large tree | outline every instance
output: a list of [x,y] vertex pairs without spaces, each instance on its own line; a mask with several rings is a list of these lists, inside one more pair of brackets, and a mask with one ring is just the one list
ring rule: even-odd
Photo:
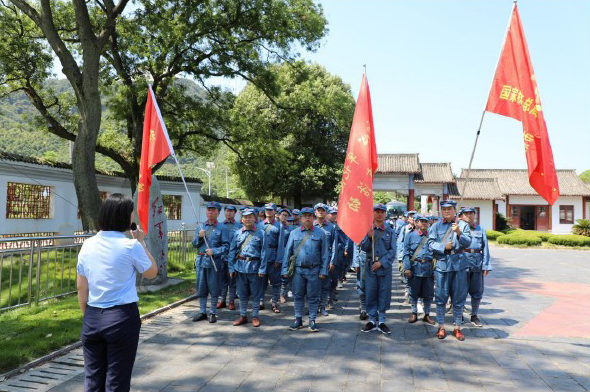
[[[85,229],[95,229],[99,198],[94,172],[94,150],[116,161],[129,179],[133,189],[137,183],[142,137],[142,126],[147,84],[152,84],[176,150],[207,152],[214,148],[215,143],[222,142],[233,148],[244,139],[229,131],[227,110],[233,106],[234,95],[210,85],[210,77],[245,78],[271,99],[278,93],[273,73],[268,66],[278,61],[293,62],[299,55],[296,48],[315,50],[326,31],[326,23],[321,7],[310,0],[224,0],[196,1],[174,0],[137,0],[135,9],[123,13],[127,0],[114,5],[112,0],[78,1],[42,0],[30,3],[23,0],[0,0],[0,25],[4,41],[0,46],[0,94],[19,90],[25,92],[38,111],[49,131],[63,138],[75,141],[74,172],[77,194]],[[57,57],[74,91],[75,99],[65,94],[57,94],[43,84],[50,75],[53,55]],[[206,94],[190,94],[185,83],[178,83],[179,76],[192,78],[206,88]],[[109,108],[110,118],[101,119],[101,105]],[[105,119],[109,126],[100,126]],[[105,97],[102,103],[99,92]]]
[[286,63],[272,67],[280,91],[273,101],[253,85],[248,85],[237,97],[232,113],[232,128],[249,142],[235,146],[236,151],[232,163],[233,169],[239,176],[241,186],[251,198],[278,196],[293,199],[296,206],[300,206],[303,197],[315,197],[330,198],[335,196],[343,165],[354,108],[354,100],[349,87],[339,77],[329,74],[321,65],[300,62]]

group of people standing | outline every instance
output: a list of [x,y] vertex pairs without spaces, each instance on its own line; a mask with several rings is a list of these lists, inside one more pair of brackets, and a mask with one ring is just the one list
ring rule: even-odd
[[[475,209],[463,208],[457,213],[455,201],[445,200],[440,203],[442,218],[434,219],[411,211],[395,222],[386,220],[387,208],[382,203],[374,206],[374,221],[368,233],[359,244],[354,244],[336,223],[338,209],[321,203],[298,210],[279,209],[271,202],[259,210],[248,207],[241,210],[239,223],[235,218],[238,209],[230,204],[224,208],[225,221],[217,221],[223,207],[217,202],[207,202],[207,220],[196,233],[192,245],[199,249],[195,263],[197,292],[200,302],[200,312],[194,316],[193,321],[217,322],[216,310],[226,307],[236,310],[235,299],[239,298],[239,317],[232,323],[236,326],[248,323],[247,313],[248,303],[252,303],[251,322],[254,327],[260,326],[259,311],[265,308],[265,292],[271,287],[270,309],[275,313],[281,313],[280,304],[287,301],[287,293],[292,293],[295,317],[290,330],[303,329],[303,318],[307,301],[308,331],[319,332],[316,322],[318,315],[327,316],[337,300],[337,291],[350,268],[357,272],[357,287],[360,303],[360,320],[368,320],[361,330],[365,332],[376,330],[386,334],[392,333],[386,323],[386,314],[390,307],[392,282],[396,261],[411,309],[409,323],[418,322],[418,302],[422,302],[424,314],[423,321],[431,325],[438,323],[437,338],[446,338],[445,321],[446,306],[450,297],[454,324],[453,336],[462,342],[465,338],[461,331],[466,296],[471,295],[471,324],[482,327],[478,312],[484,288],[484,278],[491,270],[489,252],[485,230],[475,223]],[[433,299],[436,305],[436,323],[430,316]],[[207,312],[208,297],[211,304]]]

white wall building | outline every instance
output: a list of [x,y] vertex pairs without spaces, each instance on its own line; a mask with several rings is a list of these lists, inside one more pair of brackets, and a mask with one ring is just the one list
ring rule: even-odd
[[[0,235],[28,234],[61,235],[69,235],[82,230],[82,224],[78,214],[77,199],[73,181],[73,174],[70,165],[62,163],[49,163],[33,158],[22,157],[14,154],[0,153]],[[159,179],[168,219],[168,230],[179,230],[184,222],[188,228],[195,228],[196,219],[184,187],[180,179],[156,175]],[[97,174],[98,187],[102,197],[118,192],[131,196],[131,188],[127,179],[119,175]],[[200,197],[201,183],[194,179],[188,179],[188,187],[196,207],[202,206],[203,201]],[[200,215],[204,218],[204,210]]]

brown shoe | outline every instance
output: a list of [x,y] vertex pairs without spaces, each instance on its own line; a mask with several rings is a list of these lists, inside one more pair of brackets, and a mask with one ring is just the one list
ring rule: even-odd
[[436,335],[438,339],[445,339],[446,337],[446,332],[444,328],[439,328],[437,333]]
[[413,314],[409,317],[408,322],[410,323],[414,323],[418,321],[418,317],[416,313],[411,313]]
[[216,304],[216,308],[219,309],[224,308],[226,307],[226,303],[224,301],[220,301]]
[[455,328],[453,332],[453,337],[454,335],[456,339],[460,341],[464,341],[466,339],[460,330],[460,329]]
[[234,326],[238,326],[246,324],[248,321],[247,317],[243,316],[241,316],[241,317],[234,321],[233,324]]
[[234,310],[236,309],[235,305],[233,301],[230,301],[228,307],[229,310]]
[[435,321],[428,315],[425,315],[423,318],[423,322],[425,322],[431,325],[435,325]]
[[256,317],[255,316],[252,320],[252,326],[254,327],[258,327],[260,326],[260,322],[258,318]]

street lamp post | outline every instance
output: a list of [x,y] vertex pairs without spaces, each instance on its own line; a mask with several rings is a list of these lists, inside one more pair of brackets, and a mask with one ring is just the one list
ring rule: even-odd
[[201,170],[207,174],[208,178],[208,194],[210,197],[211,193],[211,171],[201,168],[197,167],[197,169]]

